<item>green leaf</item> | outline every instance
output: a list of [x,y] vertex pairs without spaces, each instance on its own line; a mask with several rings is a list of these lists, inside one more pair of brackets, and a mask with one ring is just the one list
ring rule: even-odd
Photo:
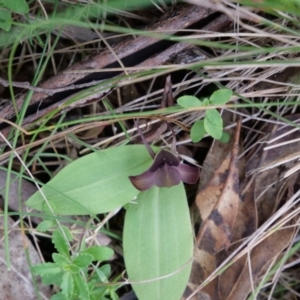
[[58,292],[60,293],[57,293],[51,296],[50,300],[68,300],[62,292]]
[[112,300],[119,300],[119,298],[115,290],[114,289],[110,289],[110,296]]
[[215,105],[219,105],[224,104],[229,101],[233,93],[232,92],[230,89],[221,89],[216,91],[211,95],[210,100],[211,104]]
[[223,122],[222,117],[221,117],[219,112],[217,111],[219,110],[213,109],[207,109],[206,112],[205,118],[209,119],[209,121],[213,123],[217,126],[222,126],[223,124]]
[[41,222],[40,222],[36,228],[36,230],[41,232],[45,232],[52,228],[56,226],[56,224],[55,220],[52,220],[46,219]]
[[1,0],[1,4],[2,2],[4,6],[14,12],[17,13],[25,14],[28,13],[29,9],[28,5],[25,0]]
[[203,101],[203,106],[207,106],[211,103],[210,102],[208,98],[204,98]]
[[83,253],[79,253],[77,257],[73,260],[73,264],[74,264],[81,268],[84,268],[90,265],[93,260],[93,256],[91,254]]
[[61,225],[61,228],[64,233],[66,238],[67,238],[68,241],[72,241],[73,239],[73,238],[72,234],[70,230],[67,226],[63,225]]
[[52,242],[57,250],[60,254],[66,256],[64,257],[70,258],[69,249],[69,248],[68,244],[66,240],[62,234],[59,230],[55,230],[53,233],[52,238]]
[[71,274],[67,272],[65,272],[63,276],[62,281],[60,286],[63,294],[68,299],[70,299],[74,292],[74,285],[73,278]]
[[32,267],[32,271],[36,274],[41,276],[42,277],[44,276],[55,275],[61,272],[63,270],[55,263],[43,263],[33,266]]
[[200,120],[196,122],[192,126],[190,134],[191,135],[191,139],[194,143],[198,142],[206,135],[206,131],[204,125],[204,120]]
[[89,291],[88,286],[86,282],[80,274],[73,274],[73,278],[76,290],[79,296],[79,300],[80,299],[84,300],[89,299]]
[[227,132],[223,131],[222,134],[221,138],[219,140],[223,143],[228,143],[230,140],[230,134]]
[[99,268],[94,267],[94,271],[95,271],[92,277],[92,278],[97,280],[97,282],[99,281],[107,283],[109,278],[111,274],[111,266],[109,264],[105,264],[107,265],[104,265]]
[[184,108],[189,108],[202,106],[202,102],[196,97],[195,96],[185,95],[186,96],[182,96],[177,99],[177,103]]
[[[124,205],[133,199],[140,192],[132,186],[128,176],[141,173],[147,169],[152,163],[152,159],[144,145],[126,145],[97,152],[87,155],[69,164],[52,179],[52,180],[42,187],[42,190],[49,202],[53,207],[54,213],[65,215],[78,215],[91,214],[93,215],[112,211]],[[26,205],[37,210],[45,210],[47,206],[39,190],[26,203]],[[159,150],[154,148],[156,152]]]
[[11,14],[10,12],[6,11],[0,9],[0,28],[1,28],[6,31],[8,31],[10,30],[12,21]]
[[216,139],[220,139],[222,135],[223,127],[223,122],[222,118],[219,113],[216,109],[208,109],[206,112],[206,114],[204,120],[204,127],[208,134],[212,136],[212,137]]
[[88,283],[87,283],[89,291],[95,290],[95,286],[97,282],[97,281],[93,279],[92,280],[90,276]]
[[93,278],[96,278],[96,276],[99,278],[96,279],[100,279],[101,283],[102,282],[108,283],[108,278],[102,270],[98,268],[95,268],[95,273],[94,275],[97,275]]
[[60,273],[58,273],[50,275],[43,276],[42,279],[42,283],[45,285],[53,285],[60,286],[64,272],[63,273],[62,269]]
[[153,187],[145,192],[141,192],[137,198],[137,204],[132,204],[126,212],[123,239],[124,255],[127,272],[129,276],[129,281],[140,282],[132,285],[138,299],[146,300],[161,299],[159,300],[180,299],[184,291],[189,278],[191,267],[191,259],[193,255],[193,235],[189,213],[189,209],[183,184],[181,182],[179,185],[168,188],[163,188]]
[[73,274],[78,274],[81,270],[81,268],[74,264],[70,264],[70,265],[65,267],[64,270]]
[[93,256],[94,260],[101,261],[99,262],[103,261],[108,260],[113,256],[114,252],[111,248],[102,246],[92,246],[85,250],[80,253],[87,253]]
[[70,260],[64,256],[58,253],[53,253],[52,256],[54,262],[62,268],[65,266],[70,264]]

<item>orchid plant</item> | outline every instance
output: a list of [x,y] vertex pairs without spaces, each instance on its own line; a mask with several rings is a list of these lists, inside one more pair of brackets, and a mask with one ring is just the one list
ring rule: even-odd
[[[131,284],[136,294],[140,300],[165,299],[180,299],[183,293],[189,278],[193,256],[193,232],[185,190],[182,182],[191,184],[196,183],[199,177],[199,169],[183,163],[176,153],[176,142],[175,135],[170,126],[173,136],[173,142],[170,150],[150,147],[138,126],[137,127],[144,145],[125,145],[93,152],[74,161],[63,169],[37,192],[26,201],[27,206],[45,213],[45,224],[59,215],[89,215],[94,217],[95,228],[99,227],[97,214],[108,213],[114,214],[125,206],[126,210],[122,242],[127,278],[126,282]],[[60,268],[60,263],[56,262],[63,278],[70,278],[70,272],[64,268]],[[73,259],[82,254],[73,252],[72,257],[65,261],[68,266],[74,264]],[[62,287],[61,292],[66,299],[71,299],[68,289]],[[85,288],[85,299],[93,299],[90,295],[92,289]],[[93,269],[92,259],[83,266],[87,269]],[[167,99],[171,99],[170,86],[166,90]],[[210,123],[204,128],[208,134],[211,129]],[[190,103],[180,100],[182,106],[186,105],[190,106]],[[37,268],[37,274],[46,274],[41,269]],[[95,285],[104,283],[95,279]],[[193,98],[194,103],[201,104],[197,99]],[[93,295],[98,299],[105,299],[98,295]],[[64,244],[70,244],[67,239]],[[66,235],[62,234],[62,240]]]

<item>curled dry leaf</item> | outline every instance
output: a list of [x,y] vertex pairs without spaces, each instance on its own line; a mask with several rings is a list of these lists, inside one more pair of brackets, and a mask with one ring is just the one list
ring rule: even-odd
[[[218,278],[213,280],[198,292],[200,285],[217,267],[239,244],[232,246],[227,250],[221,250],[230,244],[250,235],[255,231],[257,224],[257,215],[255,203],[253,196],[254,189],[253,180],[243,182],[240,188],[238,186],[238,177],[243,178],[244,165],[239,169],[237,164],[239,129],[239,125],[235,137],[231,142],[230,148],[216,143],[212,147],[204,164],[206,166],[201,174],[201,183],[204,175],[208,177],[207,184],[199,192],[197,196],[197,205],[203,220],[203,224],[198,235],[197,242],[198,242],[190,281],[184,296],[187,298],[193,291],[197,292],[197,298],[188,298],[191,299],[220,299],[218,289]],[[210,225],[205,228],[213,227],[215,223],[210,217],[216,208],[222,209],[222,213],[227,213],[227,220],[232,217],[231,223],[227,223],[228,231],[219,230],[223,243],[215,243],[218,237],[213,230],[201,231],[207,222]],[[233,286],[239,275],[233,271],[230,278],[226,278],[229,286]],[[205,171],[213,165],[216,171],[214,173]],[[235,206],[231,206],[232,199]],[[234,208],[234,212],[230,211],[230,208]],[[216,153],[212,150],[215,146]],[[242,263],[240,269],[244,268]],[[223,205],[219,202],[223,200]],[[219,151],[223,151],[222,155]]]
[[237,127],[231,154],[223,162],[219,168],[215,173],[212,179],[203,190],[198,193],[196,200],[197,205],[199,209],[201,217],[203,221],[197,238],[197,244],[199,249],[203,249],[209,253],[214,254],[224,248],[228,248],[229,247],[232,235],[232,230],[235,223],[238,208],[239,196],[239,184],[238,161],[239,133],[240,135],[241,122],[239,122]]
[[[202,219],[202,223],[196,241],[196,247],[195,260],[193,264],[192,272],[188,286],[184,296],[188,297],[192,291],[216,269],[217,265],[216,254],[223,249],[229,247],[232,237],[232,232],[235,222],[238,210],[239,198],[239,180],[238,159],[239,139],[241,123],[239,121],[232,144],[231,152],[228,156],[221,155],[221,164],[205,187],[197,194],[196,203]],[[216,285],[217,281],[212,281],[196,296],[206,299],[209,295],[212,299],[218,299]]]

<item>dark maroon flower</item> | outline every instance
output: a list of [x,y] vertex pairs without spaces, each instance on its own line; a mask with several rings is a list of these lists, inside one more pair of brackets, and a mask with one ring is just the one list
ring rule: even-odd
[[175,155],[169,151],[162,150],[154,157],[154,161],[150,168],[141,174],[136,176],[128,176],[131,182],[135,188],[141,191],[145,191],[155,185],[159,187],[170,187],[178,184],[182,181],[189,184],[193,184],[196,183],[199,177],[200,173],[198,168],[194,167],[181,163],[179,159]]

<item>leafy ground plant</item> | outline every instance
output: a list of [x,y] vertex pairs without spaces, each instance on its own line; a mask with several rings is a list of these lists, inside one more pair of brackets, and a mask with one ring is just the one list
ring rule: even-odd
[[14,13],[27,14],[29,10],[29,6],[25,0],[18,0],[14,1],[6,0],[1,0],[0,3],[0,28],[1,28],[7,31],[11,28],[12,22],[12,18],[11,14]]
[[[194,143],[198,142],[207,134],[211,135],[214,139],[220,140],[224,142],[228,142],[229,138],[229,134],[223,131],[223,122],[222,118],[220,114],[216,109],[207,107],[204,118],[194,123],[191,129],[191,138]],[[228,89],[219,89],[212,94],[209,98],[205,98],[201,100],[194,96],[182,96],[177,99],[178,104],[183,107],[188,109],[191,108],[204,108],[207,106],[218,106],[226,104],[230,99],[232,95],[232,91]]]
[[[50,298],[53,300],[80,299],[104,299],[108,295],[115,299],[117,298],[114,288],[99,286],[99,283],[107,283],[111,273],[110,264],[105,264],[99,267],[94,264],[109,260],[113,256],[113,252],[109,247],[95,246],[84,249],[80,249],[70,256],[70,247],[69,242],[71,242],[73,238],[71,233],[65,225],[62,232],[56,229],[52,235],[52,241],[58,253],[52,253],[53,263],[43,263],[32,267],[32,271],[41,277],[44,284],[49,285],[54,285],[60,288],[62,290]],[[89,269],[92,270],[90,275]]]

